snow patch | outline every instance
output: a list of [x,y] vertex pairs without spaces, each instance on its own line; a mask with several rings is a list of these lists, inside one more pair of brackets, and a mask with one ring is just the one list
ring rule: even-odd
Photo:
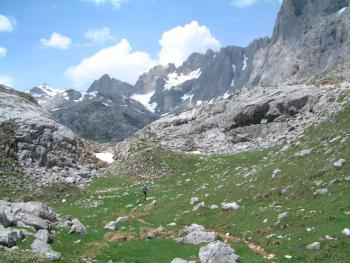
[[33,97],[53,97],[57,95],[65,93],[65,90],[61,89],[56,89],[51,87],[46,84],[43,84],[37,87],[45,94],[32,94]]
[[341,8],[338,12],[338,14],[342,14],[347,8],[348,7],[345,7]]
[[102,161],[109,163],[109,164],[114,162],[114,158],[113,160],[114,154],[106,152],[101,152],[103,153],[94,153],[95,157]]
[[194,95],[192,94],[187,93],[185,94],[181,97],[181,98],[183,102],[187,100],[188,98],[191,105],[192,101]]
[[235,75],[236,65],[232,65],[233,73],[233,77],[231,83],[231,87],[233,87],[235,82],[235,77],[234,79]]
[[248,58],[245,54],[244,57],[244,58],[242,70],[243,72],[245,70],[247,66],[247,62]]
[[229,98],[231,94],[227,91],[223,96],[223,99],[228,99]]
[[199,69],[198,69],[191,72],[187,75],[182,74],[180,75],[179,75],[175,72],[168,75],[165,86],[163,87],[167,90],[169,90],[173,87],[174,87],[178,86],[189,80],[196,79],[198,79],[199,78],[201,74],[201,70]]
[[145,94],[133,94],[130,98],[139,102],[145,106],[148,110],[154,113],[155,111],[156,106],[157,108],[157,104],[156,102],[150,103],[150,100],[153,95],[154,95],[155,91],[150,92]]
[[109,107],[110,107],[112,106],[106,103],[102,102],[101,102],[104,106]]

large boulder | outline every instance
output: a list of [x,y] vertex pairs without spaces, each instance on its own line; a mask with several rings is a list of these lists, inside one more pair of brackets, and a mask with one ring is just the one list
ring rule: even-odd
[[215,240],[217,236],[215,232],[207,232],[203,226],[195,224],[190,225],[192,226],[187,227],[183,230],[185,235],[176,239],[177,242],[182,242],[186,244],[197,244],[210,242]]
[[31,246],[31,249],[35,252],[39,254],[49,260],[58,260],[61,256],[61,254],[60,253],[53,250],[49,244],[44,241],[39,239],[35,239]]
[[221,241],[215,241],[217,242],[212,242],[205,246],[200,248],[199,252],[199,256],[201,263],[236,263],[239,257],[235,254],[233,249],[227,244]]

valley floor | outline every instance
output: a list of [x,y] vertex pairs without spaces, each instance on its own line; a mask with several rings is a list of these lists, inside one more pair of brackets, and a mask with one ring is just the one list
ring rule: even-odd
[[[271,262],[350,262],[350,237],[342,234],[343,228],[350,228],[350,106],[339,113],[329,122],[310,128],[299,142],[289,148],[280,146],[257,152],[250,152],[227,156],[210,156],[170,154],[163,162],[174,171],[175,176],[145,181],[140,179],[121,177],[111,170],[103,177],[98,178],[84,190],[67,190],[55,195],[60,197],[48,199],[58,213],[79,218],[87,228],[88,236],[69,235],[67,230],[59,230],[52,245],[53,249],[62,253],[61,262],[119,262],[166,263],[177,257],[189,260],[198,260],[198,250],[203,245],[188,245],[174,242],[173,238],[178,237],[184,226],[196,223],[216,232],[232,246],[240,257],[239,263]],[[5,262],[42,262],[33,255],[16,252],[9,254],[0,251],[0,261]],[[129,216],[129,220],[125,222],[115,231],[104,230],[104,225],[120,216]],[[163,225],[164,229],[162,236],[147,240],[146,233]],[[220,204],[224,202],[237,202],[240,206],[237,210],[223,211]],[[190,204],[191,197],[196,197],[206,205],[193,212],[194,204]],[[150,189],[149,197],[145,201],[140,190],[146,183]],[[307,245],[314,242],[320,242],[320,250],[308,250]],[[21,248],[28,248],[32,240],[27,239],[20,244]],[[337,167],[333,164],[341,158],[347,161],[342,165]],[[276,255],[272,261],[263,257],[270,253]],[[208,208],[213,204],[218,205],[217,209]],[[167,226],[173,222],[177,222],[175,226]]]

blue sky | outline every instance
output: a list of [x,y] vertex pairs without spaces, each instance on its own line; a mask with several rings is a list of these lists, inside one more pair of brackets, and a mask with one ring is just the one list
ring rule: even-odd
[[85,90],[94,79],[105,73],[125,81],[133,83],[138,75],[156,64],[172,62],[179,64],[193,51],[204,52],[208,47],[215,50],[228,45],[246,46],[255,38],[271,35],[276,16],[281,4],[279,0],[24,0],[0,0],[0,82],[9,83],[17,89],[25,90],[44,82],[56,88],[73,88]]

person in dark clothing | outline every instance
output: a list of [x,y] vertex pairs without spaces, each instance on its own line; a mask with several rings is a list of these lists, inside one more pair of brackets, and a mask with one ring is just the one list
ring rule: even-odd
[[144,196],[144,200],[145,199],[147,198],[147,194],[149,190],[148,189],[146,185],[142,188],[142,192]]

